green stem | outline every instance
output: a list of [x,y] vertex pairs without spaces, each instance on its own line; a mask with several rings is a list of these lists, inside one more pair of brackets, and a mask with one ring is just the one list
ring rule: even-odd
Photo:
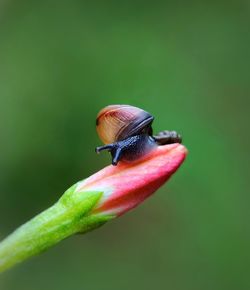
[[75,192],[76,185],[67,190],[58,202],[50,208],[41,213],[20,227],[0,243],[0,272],[1,272],[20,262],[45,250],[62,240],[76,233],[83,233],[93,229],[103,224],[115,216],[96,214],[91,214],[91,211],[97,203],[102,195],[102,192]]

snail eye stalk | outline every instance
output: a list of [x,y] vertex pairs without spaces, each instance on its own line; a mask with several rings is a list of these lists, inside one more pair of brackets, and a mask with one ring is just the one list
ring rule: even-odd
[[95,148],[95,152],[98,154],[102,151],[106,150],[110,152],[114,147],[114,145],[112,144],[107,144],[109,145],[100,146]]
[[108,150],[106,151],[111,152],[112,160],[112,165],[116,166],[118,163],[121,157],[122,153],[122,146],[119,147],[117,143],[113,143],[115,144],[110,144],[98,147],[95,148],[96,153],[98,153],[98,155],[101,151]]

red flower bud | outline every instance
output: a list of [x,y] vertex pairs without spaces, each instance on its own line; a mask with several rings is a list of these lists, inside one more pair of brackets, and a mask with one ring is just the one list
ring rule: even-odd
[[139,205],[142,201],[148,197],[164,184],[183,162],[187,154],[187,149],[181,144],[176,143],[168,145],[159,146],[147,155],[144,158],[132,163],[119,162],[118,166],[108,166],[86,179],[78,183],[76,190],[81,192],[86,191],[100,191],[104,193],[102,197],[93,210],[93,213],[114,214],[118,216]]

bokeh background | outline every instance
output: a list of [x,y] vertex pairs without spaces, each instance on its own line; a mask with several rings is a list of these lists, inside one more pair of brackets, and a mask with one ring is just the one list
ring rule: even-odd
[[123,103],[139,106],[155,115],[154,130],[173,129],[182,133],[189,155],[182,167],[166,185],[137,209],[95,231],[83,236],[79,235],[66,240],[43,254],[16,267],[0,276],[0,290],[86,289],[90,290],[161,289],[181,290],[232,289],[250,289],[249,170],[249,122],[250,10],[249,1],[89,1],[67,0],[55,1],[1,0],[0,6],[0,239],[5,236],[18,226],[55,202],[70,185],[90,175],[110,162],[108,154],[96,155],[94,149],[100,142],[95,131],[95,115],[106,104]]

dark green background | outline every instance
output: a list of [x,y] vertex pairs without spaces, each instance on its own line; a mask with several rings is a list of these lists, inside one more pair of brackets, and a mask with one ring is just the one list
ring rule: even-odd
[[155,116],[154,130],[173,129],[181,132],[189,152],[187,160],[171,181],[137,209],[89,234],[70,238],[43,254],[5,273],[0,276],[0,290],[85,289],[89,290],[162,289],[180,290],[233,289],[250,289],[249,171],[249,150],[250,146],[249,125],[250,6],[249,1],[98,1],[32,1],[2,0],[0,6],[0,238],[4,237],[16,227],[55,202],[65,189],[77,181],[92,174],[110,162],[108,154],[97,156],[94,151],[95,146],[101,144],[95,131],[95,117],[100,108],[108,104],[123,103],[139,106],[149,111]]

